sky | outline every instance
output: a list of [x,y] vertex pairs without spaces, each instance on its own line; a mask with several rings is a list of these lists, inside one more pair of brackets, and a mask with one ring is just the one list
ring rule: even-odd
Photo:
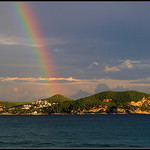
[[[53,2],[41,2],[24,2],[29,5],[37,19],[37,23],[42,34],[42,38],[47,48],[47,54],[50,54],[51,64],[55,70],[55,74],[53,74],[53,69],[50,77],[46,78],[40,70],[43,66],[38,61],[33,49],[43,45],[33,45],[23,29],[23,23],[16,17],[16,13],[12,3],[16,2],[0,2],[0,100],[7,101],[34,101],[40,98],[43,98],[51,96],[55,94],[61,94],[71,98],[76,99],[93,94],[107,90],[121,91],[128,90],[135,90],[143,92],[150,93],[150,38],[150,2],[91,2],[59,2],[61,1]],[[49,85],[53,89],[53,85],[59,87],[59,91],[51,93],[52,94],[46,92]],[[50,85],[46,84],[50,81]]]

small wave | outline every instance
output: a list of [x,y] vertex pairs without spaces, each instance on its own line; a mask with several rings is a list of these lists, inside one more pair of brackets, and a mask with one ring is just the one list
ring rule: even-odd
[[144,146],[134,145],[130,145],[127,147],[138,148],[142,148]]
[[65,145],[66,147],[70,147],[74,148],[78,147],[79,148],[80,147],[85,148],[89,147],[90,148],[104,148],[117,147],[122,147],[125,145],[121,144],[100,144],[96,143],[98,144],[82,143],[84,144],[75,144]]
[[50,147],[54,146],[52,147],[56,146],[52,143],[44,142],[43,143],[38,141],[31,141],[25,140],[27,141],[13,141],[15,142],[11,141],[0,141],[0,147],[5,147],[9,148],[10,146],[10,148],[17,147],[23,147],[21,148],[26,147],[32,147],[30,148],[35,147]]

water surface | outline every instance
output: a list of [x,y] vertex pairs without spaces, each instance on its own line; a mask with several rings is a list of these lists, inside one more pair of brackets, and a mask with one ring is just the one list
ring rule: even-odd
[[0,130],[1,128],[0,137],[0,148],[61,148],[150,148],[150,115],[129,115],[44,115],[46,116],[40,115],[33,116],[31,115],[24,115],[0,116]]

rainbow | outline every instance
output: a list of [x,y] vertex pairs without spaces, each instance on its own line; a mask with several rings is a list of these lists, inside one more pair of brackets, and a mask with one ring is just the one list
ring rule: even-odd
[[[42,33],[40,28],[39,26],[38,19],[37,19],[35,14],[34,14],[33,10],[29,4],[30,3],[24,2],[12,2],[13,7],[15,10],[16,15],[20,28],[22,28],[22,31],[30,41],[30,45],[31,44],[36,46],[31,47],[34,52],[35,57],[36,55],[37,61],[41,67],[40,68],[40,75],[41,73],[42,77],[47,78],[49,79],[51,76],[55,76],[56,78],[56,71],[54,65],[53,66],[54,62],[52,55],[50,55],[49,50],[49,49],[46,45],[45,41],[43,39]],[[56,88],[56,84],[50,82],[50,80],[48,80],[48,91],[49,95],[52,95],[60,92],[58,86]]]

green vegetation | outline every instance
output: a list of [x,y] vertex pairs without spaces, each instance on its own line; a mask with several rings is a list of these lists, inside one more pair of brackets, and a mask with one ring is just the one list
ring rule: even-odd
[[[126,110],[130,109],[132,110],[136,110],[137,108],[137,106],[133,106],[129,105],[129,102],[133,101],[136,102],[140,101],[144,97],[148,99],[150,96],[150,94],[143,93],[143,92],[132,91],[118,92],[110,91],[106,91],[104,92],[98,93],[91,96],[90,96],[73,101],[74,100],[68,100],[63,97],[63,101],[59,101],[58,105],[55,105],[51,107],[45,108],[44,112],[49,112],[50,114],[55,113],[73,113],[71,112],[77,113],[83,111],[83,110],[89,113],[89,110],[93,108],[99,108],[100,106],[104,108],[106,107],[106,113],[117,113],[117,108],[121,108]],[[144,105],[142,108],[142,110],[149,110],[150,108],[146,106],[146,109]],[[111,101],[107,102],[103,101],[106,99],[108,99]],[[101,112],[105,112],[102,110],[100,110],[99,113]],[[56,97],[55,95],[54,97]]]
[[41,100],[45,100],[52,103],[53,102],[54,103],[58,103],[68,101],[72,101],[72,99],[71,99],[59,94],[58,94],[56,95],[55,95],[49,98],[43,99]]
[[[6,108],[0,112],[9,112],[13,114],[31,114],[36,111],[37,113],[52,114],[59,113],[72,114],[85,113],[89,114],[94,112],[95,113],[105,113],[109,114],[116,113],[114,114],[121,113],[127,113],[134,112],[139,110],[144,111],[150,111],[150,94],[142,93],[144,92],[132,91],[117,92],[113,91],[107,91],[99,93],[93,95],[76,100],[73,100],[59,94],[52,96],[52,97],[39,100],[39,103],[31,104],[32,103],[22,102],[0,102],[1,107],[2,106]],[[141,106],[131,105],[132,104],[128,103],[132,101],[136,103],[142,100],[144,98],[147,100],[143,102]],[[23,108],[24,103],[30,105],[30,108]],[[13,107],[13,109],[10,108]]]
[[83,98],[79,99],[82,101],[91,101],[91,100],[95,101],[95,102],[104,100],[105,99],[112,99],[112,101],[113,101],[120,104],[121,103],[127,102],[134,101],[136,102],[140,100],[144,97],[148,98],[149,96],[150,98],[150,94],[142,93],[144,92],[130,91],[120,92],[110,91],[106,91],[104,92],[98,93],[91,96],[90,96]]
[[31,102],[16,102],[4,101],[0,101],[0,106],[8,108],[17,106],[27,104],[31,104]]

